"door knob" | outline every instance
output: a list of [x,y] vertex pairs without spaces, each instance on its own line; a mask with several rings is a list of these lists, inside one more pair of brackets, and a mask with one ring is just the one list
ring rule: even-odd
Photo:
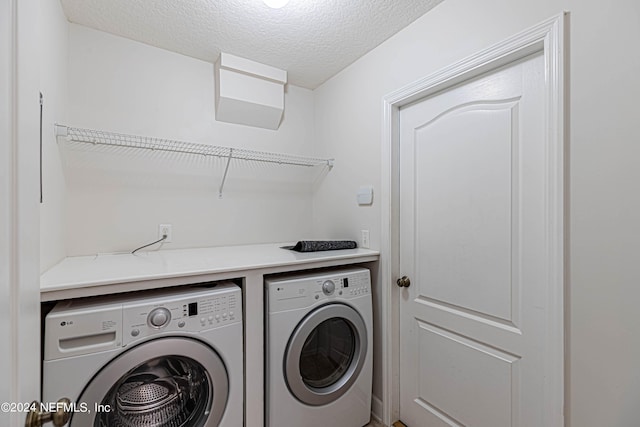
[[409,278],[406,276],[400,277],[402,278],[397,279],[397,286],[402,287],[409,287],[411,283]]
[[55,427],[62,427],[69,421],[70,417],[71,401],[67,398],[61,398],[55,406],[56,410],[50,412],[46,411],[42,411],[40,403],[36,401],[32,402],[31,409],[27,416],[25,423],[25,427],[40,427],[49,422],[52,422]]

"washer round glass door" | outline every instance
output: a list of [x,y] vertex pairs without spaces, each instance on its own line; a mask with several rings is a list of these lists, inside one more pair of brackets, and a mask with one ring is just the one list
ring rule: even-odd
[[357,311],[351,307],[343,304],[334,303],[319,307],[307,315],[298,325],[291,336],[285,353],[284,362],[285,379],[291,393],[303,403],[315,406],[325,405],[339,398],[351,387],[358,377],[364,363],[367,349],[367,333],[365,323]]
[[218,427],[225,410],[228,397],[228,378],[225,366],[217,353],[204,343],[193,339],[178,337],[163,337],[136,346],[115,358],[100,371],[86,387],[78,400],[78,404],[86,404],[88,410],[74,413],[69,427],[135,427],[140,426],[169,427]]

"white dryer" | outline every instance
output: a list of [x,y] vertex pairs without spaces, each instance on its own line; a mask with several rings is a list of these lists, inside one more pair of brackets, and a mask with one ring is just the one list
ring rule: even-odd
[[237,427],[243,425],[243,339],[241,290],[231,282],[212,286],[160,291],[134,296],[119,296],[59,302],[46,317],[45,328],[43,374],[43,402],[54,402],[60,397],[71,398],[73,411],[69,427],[167,426],[176,427]]
[[266,426],[271,427],[361,427],[370,422],[372,378],[372,302],[369,270],[360,268],[351,268],[306,275],[299,275],[270,279],[265,282],[266,294],[266,339],[267,343],[266,370]]

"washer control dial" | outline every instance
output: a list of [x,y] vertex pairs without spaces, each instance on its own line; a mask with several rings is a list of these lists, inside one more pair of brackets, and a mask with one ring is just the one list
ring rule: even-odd
[[330,280],[326,280],[322,285],[322,290],[325,295],[329,295],[333,294],[335,290],[335,286],[334,282]]
[[171,314],[169,310],[163,307],[159,307],[161,308],[156,308],[151,311],[148,316],[147,320],[150,325],[155,328],[161,328],[167,325],[171,319]]

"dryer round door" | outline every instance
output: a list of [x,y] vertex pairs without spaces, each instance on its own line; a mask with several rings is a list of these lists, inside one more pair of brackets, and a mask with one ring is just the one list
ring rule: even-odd
[[88,384],[78,400],[78,405],[87,404],[87,411],[76,411],[71,418],[70,427],[134,427],[138,426],[173,427],[215,427],[219,425],[227,404],[229,388],[228,376],[223,362],[215,351],[201,341],[180,337],[164,337],[138,345],[110,361]]
[[364,364],[367,350],[367,332],[365,324],[359,313],[353,308],[344,304],[332,303],[318,308],[307,315],[297,326],[291,336],[285,353],[284,362],[285,379],[290,391],[297,399],[306,404],[316,406],[328,404],[343,395],[355,382]]

